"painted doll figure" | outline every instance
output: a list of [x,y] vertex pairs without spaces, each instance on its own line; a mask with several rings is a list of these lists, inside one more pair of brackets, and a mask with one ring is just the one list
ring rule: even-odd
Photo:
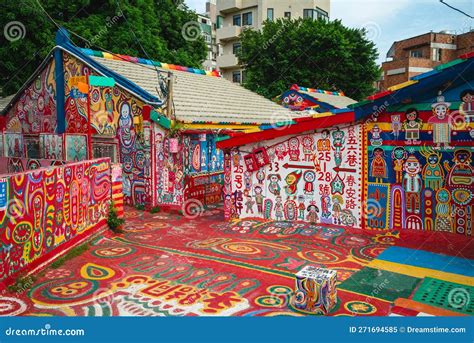
[[454,120],[449,113],[449,109],[450,103],[446,102],[444,96],[438,95],[436,103],[432,104],[433,112],[434,115],[429,119],[428,123],[432,125],[433,131],[433,141],[439,148],[442,144],[445,147],[449,146],[451,139],[451,131],[454,124]]
[[341,195],[337,194],[332,196],[332,200],[333,204],[332,206],[333,216],[333,223],[337,225],[341,225],[341,219],[342,205],[344,201]]
[[400,131],[401,131],[402,127],[401,118],[400,114],[396,114],[391,116],[391,125],[392,133],[394,136],[396,140],[398,140]]
[[410,155],[404,164],[404,168],[405,174],[403,178],[403,187],[405,191],[406,197],[407,212],[416,214],[420,213],[420,195],[422,187],[422,180],[420,176],[421,168],[420,162],[418,160],[414,155]]
[[382,131],[383,132],[379,127],[378,125],[374,125],[371,131],[372,135],[372,137],[370,140],[372,146],[381,146],[383,143],[381,136]]
[[462,102],[460,106],[459,111],[463,116],[464,114],[464,124],[462,128],[463,129],[465,129],[468,125],[470,123],[474,121],[474,89],[469,89],[461,92],[460,97],[461,102]]
[[315,181],[316,177],[316,175],[314,171],[310,170],[306,171],[305,171],[303,175],[303,180],[305,181],[304,192],[307,195],[313,195],[314,193],[314,186],[313,182]]
[[288,196],[293,195],[296,193],[297,189],[297,185],[302,175],[302,171],[296,171],[292,172],[286,176],[285,180],[287,184],[284,188],[286,193]]
[[387,165],[384,157],[384,152],[382,148],[375,148],[373,152],[373,158],[371,163],[370,172],[370,176],[374,178],[375,178],[375,182],[381,182],[384,180],[383,179],[387,178]]
[[262,187],[258,186],[255,186],[254,188],[255,198],[255,202],[257,205],[257,210],[259,214],[263,213],[263,199],[264,201],[263,191]]
[[303,220],[305,219],[305,205],[304,200],[305,202],[304,196],[300,195],[298,197],[298,206],[299,214],[298,219]]
[[300,159],[300,145],[299,141],[297,137],[292,137],[288,142],[289,149],[288,152],[290,160],[291,161],[299,161]]
[[444,171],[440,162],[442,155],[438,152],[434,152],[433,148],[422,148],[421,153],[425,157],[427,162],[423,168],[422,174],[424,181],[425,188],[429,188],[435,191],[443,187],[444,179],[445,176]]
[[311,162],[309,161],[313,161],[313,157],[314,141],[312,137],[310,136],[304,136],[302,140],[303,149],[304,157],[304,161]]
[[405,131],[405,139],[407,144],[410,145],[414,144],[419,144],[420,142],[419,140],[420,136],[419,132],[422,127],[422,121],[418,117],[418,112],[415,108],[411,108],[406,111],[406,121],[402,124]]
[[246,213],[249,214],[249,213],[254,214],[253,207],[253,206],[255,203],[255,202],[250,195],[247,195],[246,197],[247,199],[245,203],[246,207]]
[[322,211],[321,216],[324,218],[329,218],[331,215],[330,208],[331,204],[329,195],[326,194],[321,197],[321,209]]
[[269,182],[268,189],[270,192],[272,194],[276,196],[280,195],[281,188],[279,184],[279,181],[281,181],[281,177],[280,174],[269,174],[267,178]]
[[438,190],[436,194],[436,198],[437,202],[436,209],[435,230],[439,231],[452,232],[452,218],[450,208],[450,204],[451,196],[448,190],[443,188]]
[[335,160],[336,166],[340,166],[342,162],[342,154],[343,146],[345,142],[344,136],[345,134],[344,132],[338,129],[332,133],[334,149],[335,151],[334,157],[335,155]]
[[403,168],[404,162],[408,155],[406,151],[403,147],[396,147],[392,152],[393,167],[395,172],[396,177],[396,181],[397,183],[401,183],[402,182],[403,172]]
[[307,216],[307,220],[311,223],[313,224],[317,223],[319,219],[318,215],[319,211],[319,208],[313,203],[311,203],[307,208],[307,212],[308,212]]
[[275,200],[275,216],[277,221],[283,220],[284,216],[284,209],[281,196],[277,196]]
[[474,168],[472,165],[472,153],[468,149],[460,148],[455,150],[453,159],[454,165],[451,167],[447,161],[444,162],[444,166],[448,172],[447,182],[448,186],[453,187],[471,186],[474,182]]
[[317,150],[321,152],[328,151],[330,151],[330,140],[329,138],[330,134],[329,130],[323,130],[322,133],[322,138],[317,140]]

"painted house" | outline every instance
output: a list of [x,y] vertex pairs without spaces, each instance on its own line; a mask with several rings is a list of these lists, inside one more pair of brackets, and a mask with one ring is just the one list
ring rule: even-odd
[[473,157],[474,135],[474,91],[471,86],[474,79],[474,53],[469,53],[452,62],[442,65],[427,73],[415,76],[411,80],[343,109],[335,109],[317,117],[300,118],[296,123],[280,128],[251,133],[219,142],[218,147],[224,149],[225,180],[229,180],[225,189],[225,214],[227,219],[260,218],[271,220],[301,221],[347,227],[374,229],[406,229],[451,232],[471,237],[474,218],[474,170]]
[[336,109],[346,108],[348,106],[356,103],[356,101],[344,95],[343,92],[330,91],[318,89],[302,87],[295,84],[286,91],[274,99],[279,104],[293,111],[304,111],[310,114],[324,113]]
[[[3,105],[1,121],[3,131],[2,140],[4,155],[11,161],[38,159],[74,161],[106,157],[123,165],[123,190],[126,203],[159,206],[181,207],[188,199],[196,199],[205,204],[221,200],[223,179],[223,153],[216,146],[216,142],[223,137],[258,131],[263,127],[281,122],[286,123],[299,116],[264,98],[224,79],[217,73],[152,61],[139,58],[79,48],[71,42],[66,30],[59,30],[56,37],[56,47],[21,89]],[[19,170],[29,168],[17,166]]]

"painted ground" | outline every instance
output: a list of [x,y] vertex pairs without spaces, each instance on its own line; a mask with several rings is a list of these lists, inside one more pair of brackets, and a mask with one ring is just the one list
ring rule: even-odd
[[[415,232],[406,230],[399,232],[350,230],[304,223],[264,222],[260,220],[248,220],[233,224],[222,222],[222,212],[219,208],[206,211],[204,216],[191,220],[176,214],[163,213],[153,214],[126,208],[126,233],[116,235],[108,231],[93,241],[89,250],[56,269],[46,269],[31,288],[17,294],[5,293],[0,297],[0,315],[69,316],[225,316],[229,315],[250,316],[303,315],[292,308],[290,299],[294,283],[294,274],[304,266],[309,264],[336,269],[338,276],[338,303],[331,315],[409,315],[430,314],[467,315],[472,314],[474,255],[474,240],[452,234]],[[459,293],[453,306],[453,290]],[[467,293],[468,303],[462,302]]]

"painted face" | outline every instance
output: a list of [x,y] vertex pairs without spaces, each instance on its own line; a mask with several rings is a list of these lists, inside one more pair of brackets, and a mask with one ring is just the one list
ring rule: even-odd
[[439,160],[437,155],[433,154],[432,154],[428,156],[428,163],[432,165],[434,165],[438,163],[438,159]]
[[299,142],[297,138],[292,138],[291,140],[290,138],[289,144],[290,148],[292,148],[294,150],[298,148],[299,146]]
[[447,109],[448,108],[444,105],[439,105],[435,107],[435,112],[436,116],[440,119],[442,119],[446,117]]
[[304,180],[307,182],[313,182],[315,179],[315,173],[311,171],[306,171],[304,175]]
[[462,101],[467,103],[470,102],[474,101],[474,95],[470,93],[467,93],[462,99]]
[[374,151],[374,156],[379,158],[383,156],[383,150],[377,149],[378,150]]
[[295,175],[293,174],[288,174],[286,178],[285,179],[286,183],[289,185],[291,185],[295,183],[297,179]]
[[420,172],[421,168],[420,163],[417,161],[410,160],[410,161],[405,162],[405,171],[410,174],[416,174]]
[[470,158],[470,154],[468,151],[462,150],[460,150],[455,153],[455,161],[456,161],[461,164],[465,164]]
[[399,122],[400,120],[400,116],[398,115],[393,115],[392,118],[392,122]]
[[417,117],[417,116],[416,112],[411,112],[407,114],[407,119],[411,121],[415,120]]
[[255,193],[258,195],[262,193],[262,188],[259,186],[258,186],[254,188]]
[[394,155],[396,159],[402,159],[404,156],[404,150],[402,149],[395,149],[394,151]]

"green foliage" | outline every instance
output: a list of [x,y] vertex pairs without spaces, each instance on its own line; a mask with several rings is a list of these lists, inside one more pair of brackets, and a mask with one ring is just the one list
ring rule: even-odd
[[159,213],[160,211],[160,207],[158,206],[156,206],[150,209],[150,213],[155,214],[155,213]]
[[124,219],[118,217],[118,213],[116,208],[115,208],[113,203],[112,203],[109,208],[109,212],[107,222],[108,225],[111,230],[116,233],[120,233],[121,231],[121,226],[125,223]]
[[359,100],[374,92],[373,83],[381,74],[376,62],[378,55],[375,44],[367,39],[363,30],[347,28],[338,20],[329,22],[321,20],[302,19],[290,20],[280,19],[274,22],[266,22],[262,31],[246,30],[241,34],[242,48],[239,55],[240,63],[246,66],[246,73],[245,87],[268,98],[272,98],[286,90],[294,83],[304,87],[316,88],[335,91],[342,90],[348,96]]
[[65,262],[80,255],[89,249],[89,243],[85,243],[83,244],[73,248],[70,250],[64,255],[57,259],[53,262],[50,264],[51,268],[56,269],[63,265]]
[[[136,36],[151,60],[199,68],[206,55],[206,45],[202,37],[193,41],[186,40],[181,33],[186,22],[197,21],[197,15],[186,7],[181,0],[104,0],[100,1],[86,0],[39,0],[44,8],[58,24],[92,42],[92,46],[71,34],[71,38],[78,46],[101,50],[101,48],[117,53],[147,58],[136,38]],[[54,46],[54,40],[57,27],[49,21],[35,0],[19,0],[15,1],[0,1],[0,28],[15,20],[23,23],[26,33],[25,37],[11,42],[2,33],[0,37],[0,96],[15,93],[34,71]]]

